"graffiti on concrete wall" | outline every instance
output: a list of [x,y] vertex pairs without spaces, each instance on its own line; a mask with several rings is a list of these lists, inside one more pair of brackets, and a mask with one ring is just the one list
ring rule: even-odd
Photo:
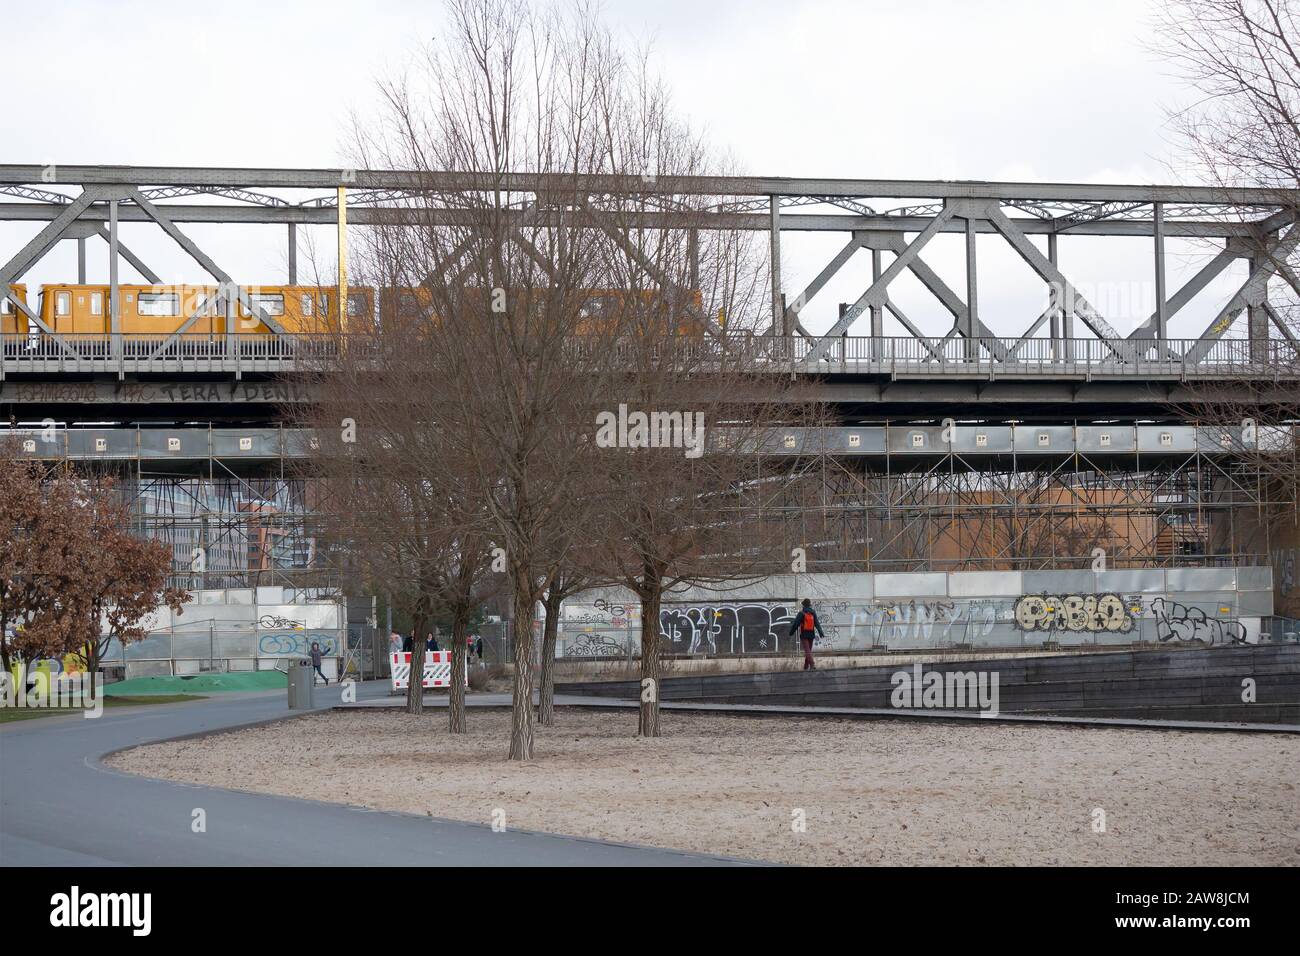
[[260,617],[258,621],[258,627],[265,629],[283,629],[300,630],[305,627],[305,621],[286,618],[278,615],[268,614]]
[[1119,634],[1131,632],[1135,625],[1135,615],[1141,615],[1141,606],[1112,593],[1101,594],[1023,595],[1015,602],[1014,619],[1017,629],[1028,632],[1040,631],[1051,632],[1057,631]]
[[788,632],[794,619],[793,610],[784,604],[716,604],[674,607],[660,611],[660,637],[668,651],[676,653],[701,654],[761,653],[780,651],[782,641],[794,643]]
[[1237,644],[1247,644],[1247,634],[1245,626],[1238,620],[1220,620],[1208,617],[1202,609],[1159,598],[1152,603],[1152,610],[1157,622],[1156,629],[1158,641],[1167,642],[1176,639],[1180,641],[1200,641],[1208,645]]
[[994,598],[959,602],[946,599],[909,599],[905,601],[885,602],[853,609],[850,620],[849,644],[856,645],[860,638],[867,644],[898,644],[910,642],[942,642],[973,643],[991,637],[998,621],[1009,608]]
[[312,642],[318,643],[322,653],[327,656],[337,656],[340,652],[340,641],[336,635],[318,632],[298,633],[267,633],[259,634],[258,643],[259,656],[308,656]]
[[588,634],[582,636],[576,640],[565,642],[563,656],[567,658],[590,658],[621,657],[627,654],[628,648],[612,638],[604,635]]
[[[1165,641],[1199,641],[1216,644],[1255,641],[1258,631],[1251,618],[1230,621],[1226,608],[1217,621],[1214,608],[1196,611],[1197,595],[1181,592],[1169,594],[1080,589],[1063,582],[1062,590],[992,596],[838,597],[812,597],[825,637],[817,646],[825,650],[851,651],[885,647],[894,648],[962,646],[1035,646],[1047,640],[1067,644],[1123,644],[1143,639]],[[665,653],[721,655],[798,653],[798,642],[788,634],[799,607],[799,593],[793,587],[785,598],[719,599],[664,604],[656,615],[661,646]],[[566,656],[614,656],[638,652],[640,609],[635,600],[614,598],[564,606],[560,652]]]

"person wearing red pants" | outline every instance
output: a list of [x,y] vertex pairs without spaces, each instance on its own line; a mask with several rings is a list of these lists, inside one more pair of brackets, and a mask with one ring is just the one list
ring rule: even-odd
[[809,599],[803,599],[802,607],[796,616],[790,631],[790,636],[794,636],[798,630],[804,654],[804,670],[815,669],[816,665],[813,658],[812,651],[814,636],[824,639],[824,634]]

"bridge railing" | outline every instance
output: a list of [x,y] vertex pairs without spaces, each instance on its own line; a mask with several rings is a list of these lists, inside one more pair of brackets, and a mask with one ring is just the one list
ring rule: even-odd
[[[1121,340],[1084,339],[840,336],[813,358],[821,340],[814,338],[730,334],[720,338],[683,338],[670,346],[688,364],[706,370],[712,362],[759,371],[840,372],[920,376],[1093,375],[1246,378],[1300,371],[1300,348],[1286,340],[1217,339]],[[0,336],[0,374],[101,372],[144,373],[299,371],[326,364],[341,348],[365,350],[374,340],[364,335],[300,334],[175,335],[127,333],[116,336],[101,334],[63,334],[59,336],[8,334]]]

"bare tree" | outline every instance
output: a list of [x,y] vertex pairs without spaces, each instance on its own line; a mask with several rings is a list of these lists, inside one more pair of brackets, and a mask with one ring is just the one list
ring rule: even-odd
[[[1226,201],[1239,186],[1275,191],[1271,205],[1281,207],[1281,215],[1271,217],[1272,227],[1246,240],[1253,266],[1264,265],[1281,280],[1286,299],[1268,303],[1269,317],[1295,346],[1296,306],[1300,292],[1294,231],[1300,207],[1296,192],[1300,184],[1300,20],[1293,0],[1168,0],[1156,15],[1156,50],[1197,93],[1192,104],[1172,112],[1169,120],[1193,174],[1223,189]],[[1284,226],[1289,229],[1286,238],[1277,234]]]
[[425,636],[435,617],[450,618],[453,633],[449,723],[452,733],[464,732],[465,633],[470,618],[492,591],[495,582],[489,572],[490,544],[483,495],[466,463],[444,439],[445,391],[427,379],[438,363],[439,340],[410,325],[390,324],[382,334],[374,328],[355,329],[335,355],[325,357],[312,378],[318,400],[307,410],[297,412],[297,423],[311,429],[314,445],[305,464],[318,479],[318,512],[321,536],[345,569],[411,616],[413,627],[408,713],[422,712],[421,666]]
[[593,582],[590,577],[565,562],[550,575],[543,601],[544,614],[543,637],[540,652],[538,723],[543,726],[552,726],[554,722],[554,698],[555,668],[561,609],[564,600],[589,588]]
[[[1230,382],[1203,382],[1192,385],[1190,398],[1174,406],[1181,417],[1207,426],[1208,453],[1228,453],[1215,494],[1246,488],[1264,511],[1253,524],[1265,541],[1283,524],[1295,531],[1300,510],[1300,458],[1295,428],[1300,419],[1300,203],[1300,17],[1293,0],[1169,0],[1157,15],[1158,49],[1197,93],[1194,103],[1172,115],[1172,125],[1196,175],[1230,193],[1235,186],[1273,190],[1272,212],[1263,228],[1253,222],[1251,235],[1239,239],[1241,252],[1250,262],[1251,276],[1225,319],[1229,325],[1245,314],[1250,340],[1227,339],[1217,352],[1253,369],[1251,377]],[[1213,537],[1225,540],[1225,530],[1213,529]],[[1228,326],[1214,334],[1232,333]],[[1269,340],[1270,329],[1281,337]],[[1265,212],[1250,211],[1258,220]]]
[[[531,758],[533,743],[534,616],[576,538],[583,537],[594,508],[595,446],[591,437],[594,410],[608,407],[611,383],[625,374],[617,346],[625,320],[622,310],[600,308],[602,300],[627,298],[632,288],[611,272],[609,250],[626,227],[610,209],[626,209],[630,197],[594,192],[587,184],[596,176],[618,176],[629,171],[628,157],[610,150],[608,128],[624,121],[610,114],[630,101],[621,91],[639,74],[587,6],[543,13],[511,0],[459,0],[450,4],[447,36],[428,51],[419,71],[384,84],[385,122],[358,130],[356,150],[359,163],[427,171],[466,171],[466,187],[449,193],[428,190],[413,196],[406,220],[376,231],[371,251],[384,284],[408,294],[414,309],[391,308],[392,322],[412,322],[439,343],[426,370],[428,383],[445,396],[436,423],[450,454],[467,464],[474,485],[482,491],[494,543],[501,551],[512,595],[514,701],[510,758]],[[519,172],[548,175],[545,192],[519,192],[512,177]]]

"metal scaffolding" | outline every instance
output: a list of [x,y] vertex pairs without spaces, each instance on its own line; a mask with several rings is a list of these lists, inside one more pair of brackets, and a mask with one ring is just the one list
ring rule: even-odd
[[[1294,531],[1294,504],[1280,499],[1259,465],[1259,453],[1236,430],[1215,426],[904,424],[791,429],[772,436],[755,480],[774,483],[767,518],[786,524],[785,539],[806,547],[809,571],[1030,570],[1093,566],[1128,568],[1266,564],[1279,534],[1287,532],[1278,515],[1288,514]],[[318,494],[303,467],[313,437],[305,429],[136,427],[16,432],[25,456],[115,479],[132,501],[139,531],[172,546],[176,582],[192,588],[249,587],[261,584],[320,586],[342,579],[310,533]]]
[[1248,465],[1199,452],[1156,460],[1138,469],[1132,460],[1089,459],[1082,456],[977,465],[950,453],[919,469],[891,458],[883,469],[868,462],[826,454],[819,459],[822,494],[820,502],[790,501],[785,505],[791,540],[805,542],[809,572],[1046,570],[1072,568],[1152,568],[1267,565],[1280,528],[1260,516],[1289,510],[1294,529],[1293,502],[1269,501],[1265,480]]

